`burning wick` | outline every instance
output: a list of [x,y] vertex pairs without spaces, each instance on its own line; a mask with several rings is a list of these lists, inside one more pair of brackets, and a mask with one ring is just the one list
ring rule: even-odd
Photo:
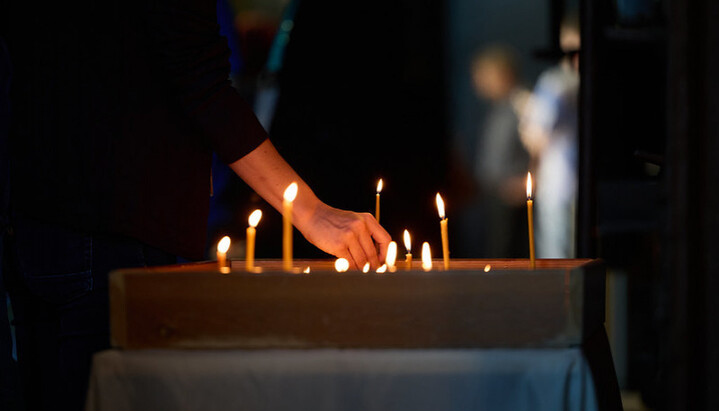
[[424,242],[422,245],[421,257],[422,261],[422,269],[425,271],[430,271],[432,268],[432,261],[430,247],[428,242]]
[[335,267],[336,271],[342,273],[342,272],[346,272],[349,268],[349,263],[347,259],[343,258],[338,258],[335,263]]
[[405,229],[403,234],[404,238],[404,244],[407,251],[405,261],[406,266],[407,270],[411,269],[412,260],[411,247],[411,238],[409,232]]
[[217,249],[217,255],[218,267],[220,271],[224,273],[229,272],[229,267],[227,267],[227,259],[226,255],[230,247],[231,241],[229,236],[225,236],[218,242]]
[[535,269],[536,262],[535,259],[535,246],[534,241],[533,218],[533,211],[532,182],[531,173],[528,171],[526,187],[527,201],[528,225],[529,240],[530,262],[530,268]]
[[249,225],[246,231],[246,271],[254,271],[255,238],[256,236],[256,228],[262,216],[262,211],[258,209],[251,213],[248,219],[248,223]]
[[370,264],[368,261],[363,267],[362,272],[364,273],[368,273],[370,269]]
[[303,273],[308,274],[309,274],[311,270],[309,266],[308,266],[304,269]]
[[296,182],[292,182],[285,190],[283,196],[283,267],[285,271],[292,271],[293,258],[292,241],[292,237],[293,231],[292,224],[293,202],[297,196],[298,186]]
[[491,270],[491,266],[492,265],[489,264],[485,265],[484,270],[484,272],[489,272]]
[[383,264],[383,265],[379,267],[376,271],[376,273],[385,273],[387,270],[387,264]]

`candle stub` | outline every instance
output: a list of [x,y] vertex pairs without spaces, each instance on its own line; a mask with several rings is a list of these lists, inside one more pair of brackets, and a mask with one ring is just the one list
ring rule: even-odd
[[428,242],[424,242],[422,245],[421,255],[422,263],[422,269],[425,271],[430,271],[432,268],[432,261],[430,247]]
[[342,273],[342,272],[346,272],[349,268],[349,263],[347,259],[343,258],[338,258],[335,263],[335,267],[336,271]]
[[217,255],[218,267],[221,272],[227,271],[227,253],[230,247],[231,241],[229,236],[225,236],[218,242],[217,249]]
[[397,243],[393,241],[392,240],[388,246],[385,262],[386,265],[389,270],[392,271],[395,269],[395,266],[397,254]]
[[406,269],[410,271],[412,263],[411,244],[411,238],[409,232],[405,228],[403,235],[404,243],[406,251],[406,255],[405,260]]

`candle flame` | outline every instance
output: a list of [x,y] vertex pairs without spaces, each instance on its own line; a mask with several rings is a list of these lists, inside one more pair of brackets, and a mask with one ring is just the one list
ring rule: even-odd
[[527,199],[532,199],[532,182],[531,173],[529,172],[528,171],[527,176],[526,189]]
[[445,207],[444,202],[440,194],[438,192],[436,196],[436,201],[438,212],[440,219],[444,219],[445,217]]
[[392,240],[388,246],[388,247],[385,261],[387,266],[391,267],[395,265],[397,256],[397,243],[393,241]]
[[387,264],[383,264],[383,265],[379,267],[376,271],[378,273],[385,273],[387,270]]
[[338,258],[335,263],[335,268],[337,272],[346,272],[349,268],[349,263],[347,259],[343,258]]
[[378,194],[382,191],[383,187],[383,180],[381,179],[379,179],[376,190],[377,194]]
[[368,273],[370,269],[370,264],[368,261],[363,267],[362,272],[364,273]]
[[491,270],[491,266],[492,265],[489,264],[485,265],[484,270],[484,272],[489,272]]
[[253,211],[250,215],[248,219],[249,226],[255,228],[258,224],[261,219],[262,215],[262,211],[258,209]]
[[408,254],[409,253],[411,252],[411,238],[409,232],[405,228],[404,233],[404,244]]
[[228,236],[224,236],[218,243],[217,247],[217,251],[220,253],[226,253],[229,249],[231,242],[230,237]]
[[430,247],[428,242],[424,242],[422,245],[422,250],[421,254],[422,262],[422,267],[424,271],[428,271],[432,269],[432,261]]
[[298,190],[298,186],[296,182],[292,182],[286,189],[283,196],[284,200],[290,202],[294,201],[296,197]]
[[304,269],[303,273],[308,274],[309,274],[311,270],[309,266],[308,266]]

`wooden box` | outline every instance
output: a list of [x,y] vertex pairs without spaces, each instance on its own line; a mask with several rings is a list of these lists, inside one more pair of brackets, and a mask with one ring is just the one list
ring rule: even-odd
[[235,262],[231,273],[221,274],[213,263],[119,270],[110,275],[111,337],[113,346],[130,349],[147,348],[417,348],[502,347],[557,347],[578,345],[604,323],[604,269],[601,262],[593,260],[537,260],[537,270],[529,270],[527,260],[453,260],[451,270],[424,272],[416,265],[413,271],[399,270],[393,273],[334,272],[332,261],[295,261],[297,267],[311,267],[311,274],[282,273],[279,261],[258,261],[263,273],[250,273],[240,269],[245,262]]

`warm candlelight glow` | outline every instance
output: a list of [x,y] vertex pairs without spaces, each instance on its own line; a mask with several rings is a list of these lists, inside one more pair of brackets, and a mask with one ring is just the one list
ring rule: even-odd
[[411,270],[412,264],[411,244],[411,240],[409,232],[405,228],[403,235],[404,243],[406,250],[405,264],[407,270]]
[[231,242],[231,240],[229,236],[225,236],[218,242],[217,249],[218,253],[226,253],[229,249]]
[[349,268],[349,263],[347,259],[343,258],[338,258],[335,263],[335,268],[337,272],[346,272]]
[[304,269],[303,273],[308,274],[312,271],[311,270],[309,266],[308,266]]
[[362,272],[364,273],[368,273],[370,269],[370,264],[368,261],[363,267]]
[[217,243],[217,261],[218,267],[221,272],[225,273],[229,272],[229,268],[226,263],[227,261],[226,254],[230,247],[231,241],[229,236],[225,236]]
[[286,189],[284,192],[283,196],[284,200],[290,202],[294,201],[297,195],[298,191],[298,186],[296,182],[292,182]]
[[394,267],[395,263],[396,263],[397,251],[397,243],[393,241],[389,244],[387,251],[386,258],[385,262],[388,267]]
[[385,273],[387,270],[387,264],[383,264],[383,265],[379,267],[376,271],[378,273]]
[[430,247],[428,242],[424,242],[422,245],[422,250],[421,254],[422,262],[422,267],[424,271],[430,271],[432,268],[432,261]]
[[407,253],[411,253],[411,238],[409,232],[405,228],[403,236],[404,238],[404,244],[407,251]]
[[379,179],[376,190],[377,194],[381,193],[383,186],[383,180],[381,179]]
[[444,202],[440,194],[438,193],[437,192],[436,199],[436,203],[440,219],[445,219],[445,207]]
[[532,192],[533,194],[532,187],[532,181],[531,174],[529,171],[527,174],[526,191],[527,199],[532,199]]
[[249,226],[251,227],[256,228],[258,224],[262,217],[262,211],[258,209],[251,213],[248,219]]
[[491,266],[492,265],[489,264],[485,265],[484,270],[484,272],[489,272],[491,270]]

